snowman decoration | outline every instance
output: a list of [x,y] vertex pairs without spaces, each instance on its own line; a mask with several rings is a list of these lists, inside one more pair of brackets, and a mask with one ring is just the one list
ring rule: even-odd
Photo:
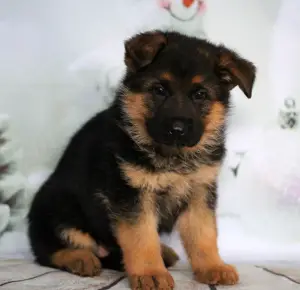
[[166,10],[170,17],[170,27],[177,31],[194,36],[203,38],[205,35],[203,28],[203,19],[202,15],[205,10],[205,2],[202,0],[157,0],[160,7]]
[[[205,37],[203,18],[206,7],[204,0],[143,0],[132,6],[127,4],[123,9],[128,13],[124,14],[125,19],[120,19],[124,24],[117,28],[116,35],[116,39],[103,40],[97,49],[90,52],[76,60],[70,65],[69,70],[74,74],[79,76],[79,81],[86,81],[88,77],[97,92],[106,98],[104,102],[109,103],[116,90],[125,70],[125,66],[123,62],[124,49],[123,44],[124,40],[134,33],[137,33],[144,30],[163,29],[177,31],[187,35],[201,38]],[[139,15],[139,21],[133,20],[126,15]],[[121,5],[116,0],[116,5]],[[111,35],[115,35],[112,30]]]
[[[206,7],[204,0],[156,0],[158,5],[157,6],[158,9],[163,9],[165,13],[161,13],[161,26],[158,22],[155,27],[152,27],[152,24],[145,24],[145,26],[140,27],[145,30],[156,28],[164,29],[169,30],[173,30],[187,35],[196,37],[201,38],[205,38],[204,25],[203,21],[203,17]],[[125,70],[123,63],[122,64],[122,71],[119,65],[109,70],[106,76],[106,86],[111,94],[114,94],[118,84]],[[155,10],[150,10],[153,12]]]

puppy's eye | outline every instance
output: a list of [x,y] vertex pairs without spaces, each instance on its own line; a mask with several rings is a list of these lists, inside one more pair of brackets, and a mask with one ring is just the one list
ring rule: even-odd
[[199,101],[204,100],[208,98],[208,92],[204,89],[200,89],[198,90],[192,94],[192,97],[191,95],[192,100],[197,101]]
[[167,97],[168,95],[168,91],[161,85],[155,85],[152,89],[152,93],[157,96]]

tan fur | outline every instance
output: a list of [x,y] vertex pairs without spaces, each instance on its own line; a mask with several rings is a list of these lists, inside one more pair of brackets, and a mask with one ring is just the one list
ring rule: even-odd
[[195,146],[191,147],[186,147],[185,146],[184,151],[190,153],[201,150],[208,150],[204,147],[209,146],[207,147],[212,146],[218,143],[219,143],[218,134],[218,129],[224,124],[225,120],[225,110],[224,105],[219,102],[214,102],[209,113],[204,120],[205,124],[204,134],[202,136],[200,140]]
[[106,257],[109,253],[105,247],[101,245],[98,245],[94,239],[87,233],[84,233],[79,230],[74,228],[69,228],[71,229],[64,229],[61,233],[61,238],[67,243],[69,247],[74,248],[88,249],[92,251],[99,257]]
[[153,275],[144,275],[140,276],[138,275],[134,275],[129,277],[130,285],[132,290],[173,290],[175,286],[174,280],[170,274],[170,273],[166,272],[165,273],[161,273]]
[[130,134],[135,141],[139,144],[151,144],[152,140],[148,133],[146,129],[145,122],[146,117],[149,117],[150,113],[147,109],[145,105],[145,99],[144,101],[145,96],[142,94],[136,94],[129,92],[124,92],[123,103],[123,110],[126,116],[132,124],[133,127],[127,128]]
[[172,74],[168,72],[166,72],[161,75],[161,79],[170,81],[174,80],[174,78]]
[[93,249],[96,247],[96,243],[94,239],[87,233],[84,233],[74,228],[69,228],[71,229],[65,229],[61,232],[61,236],[63,240],[67,242],[70,246],[77,248],[88,248]]
[[214,165],[202,165],[196,170],[190,173],[186,174],[182,174],[174,172],[151,172],[142,167],[130,164],[130,163],[123,162],[119,165],[122,171],[128,182],[132,187],[137,188],[151,192],[161,191],[171,187],[172,194],[176,199],[176,195],[180,195],[184,194],[191,189],[191,186],[195,184],[210,184],[216,177],[219,171],[220,164],[218,162]]
[[197,280],[202,283],[209,284],[219,284],[232,285],[238,283],[238,275],[234,267],[225,264],[220,257],[217,244],[217,230],[215,212],[208,208],[207,197],[204,189],[199,187],[198,194],[193,196],[190,203],[187,211],[183,215],[179,217],[178,224],[179,232]]
[[213,285],[233,285],[237,284],[239,280],[239,276],[237,271],[235,267],[234,266],[223,263],[219,264],[215,264],[209,268],[203,268],[199,269],[194,273],[195,275],[195,279],[199,282],[204,284]]
[[144,96],[145,95],[141,94],[127,93],[123,101],[124,109],[128,114],[132,120],[139,121],[144,121],[145,118],[149,113],[145,107]]
[[119,244],[122,249],[124,257],[124,265],[127,272],[130,276],[135,275],[141,276],[146,275],[154,275],[167,272],[166,268],[165,268],[161,254],[161,249],[159,237],[156,229],[157,227],[157,222],[156,217],[149,204],[146,204],[144,208],[143,212],[135,223],[128,223],[125,221],[120,221],[115,228],[115,233]]
[[192,80],[192,84],[199,84],[203,82],[203,77],[201,75],[197,75],[193,77]]
[[[209,114],[206,116],[205,121],[205,134],[207,134],[208,135],[213,133],[213,131],[219,128],[224,124],[225,120],[225,110],[224,105],[219,102],[215,102],[212,106],[212,107]],[[203,141],[204,143],[206,142],[204,141]]]
[[101,264],[99,260],[93,253],[93,252],[87,249],[65,249],[56,252],[52,255],[51,260],[53,265],[58,268],[65,269],[70,272],[78,275],[85,276],[94,276],[99,274],[101,270]]
[[208,208],[205,192],[203,188],[200,192],[192,198],[187,211],[179,218],[178,223],[179,231],[186,250],[191,262],[192,267],[194,270],[200,267],[209,267],[210,265],[219,264],[221,261],[218,254],[217,243],[217,235],[215,215],[213,211]]
[[220,165],[216,164],[211,166],[207,165],[203,165],[194,172],[187,174],[181,174],[173,172],[154,173],[148,171],[143,168],[126,163],[122,163],[120,166],[122,171],[128,182],[131,186],[144,192],[144,197],[150,199],[153,204],[158,197],[154,194],[157,192],[167,192],[168,196],[168,203],[166,203],[165,212],[167,213],[171,213],[174,207],[181,204],[183,201],[188,199],[192,193],[195,186],[198,186],[212,183],[218,174]]

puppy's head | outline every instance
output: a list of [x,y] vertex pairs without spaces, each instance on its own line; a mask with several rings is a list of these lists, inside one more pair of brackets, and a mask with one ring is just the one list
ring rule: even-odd
[[234,52],[223,46],[216,46],[206,41],[173,32],[152,31],[136,35],[125,42],[125,63],[127,67],[127,72],[123,82],[123,92],[120,97],[122,102],[122,107],[130,134],[139,145],[162,146],[190,152],[200,149],[216,137],[223,127],[228,106],[230,90],[237,86],[250,98],[255,78],[255,69],[254,65]]

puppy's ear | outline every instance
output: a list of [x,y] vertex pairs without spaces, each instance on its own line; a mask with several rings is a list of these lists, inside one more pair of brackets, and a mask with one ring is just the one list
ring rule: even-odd
[[130,71],[135,71],[150,64],[158,53],[164,48],[167,43],[167,39],[163,33],[159,31],[154,31],[150,32],[146,32],[141,34],[136,35],[130,39],[125,42],[125,63]]
[[251,99],[253,86],[255,81],[256,73],[256,68],[253,63],[241,57],[236,53],[228,49],[223,46],[219,46],[219,59],[218,70],[222,83],[228,86],[229,91],[230,90],[237,86],[240,88],[247,97]]

